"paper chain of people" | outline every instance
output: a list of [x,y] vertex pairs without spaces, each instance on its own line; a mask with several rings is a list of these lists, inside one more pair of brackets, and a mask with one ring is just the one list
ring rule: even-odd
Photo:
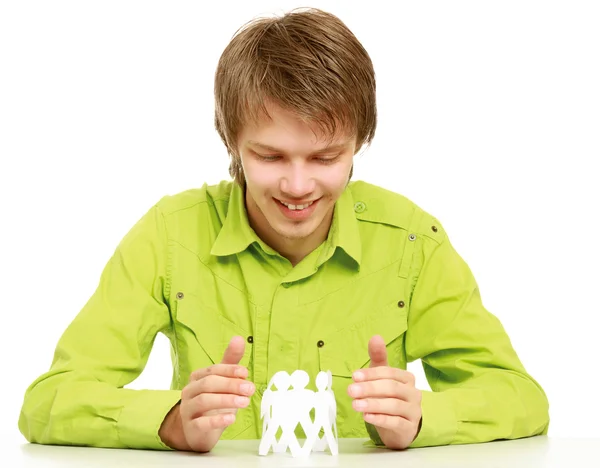
[[[284,371],[275,373],[263,395],[261,402],[261,417],[263,421],[263,430],[262,437],[259,447],[259,455],[266,455],[272,447],[274,453],[284,452],[289,448],[293,457],[309,455],[313,451],[324,451],[328,445],[331,454],[337,455],[338,451],[336,419],[337,410],[335,398],[332,388],[332,376],[331,372],[320,371],[316,378],[317,392],[305,388],[309,382],[309,376],[305,371],[296,370],[291,375]],[[300,424],[306,436],[305,443],[301,446],[295,434],[295,428]],[[276,435],[279,428],[281,428],[281,437],[277,442]],[[311,419],[310,413],[314,408],[314,423]],[[319,435],[321,428],[324,434],[322,439]]]

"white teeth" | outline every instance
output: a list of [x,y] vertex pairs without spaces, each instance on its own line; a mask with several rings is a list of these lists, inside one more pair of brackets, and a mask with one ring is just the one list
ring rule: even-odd
[[297,205],[287,204],[284,202],[280,201],[280,202],[291,210],[301,210],[306,208],[312,205],[313,203],[314,202],[310,202],[306,204],[302,205]]

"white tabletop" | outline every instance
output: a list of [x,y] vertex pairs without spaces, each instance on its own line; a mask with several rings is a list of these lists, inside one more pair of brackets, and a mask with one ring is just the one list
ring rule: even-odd
[[329,452],[312,454],[309,458],[293,458],[289,453],[258,456],[258,440],[240,441],[220,441],[210,454],[200,454],[185,452],[166,452],[141,450],[103,449],[79,447],[44,446],[26,443],[14,446],[2,455],[10,461],[8,466],[35,467],[129,467],[193,467],[198,468],[232,466],[236,468],[251,467],[372,467],[381,468],[390,467],[399,468],[458,467],[462,468],[509,467],[545,468],[550,467],[600,467],[600,457],[597,450],[600,443],[600,439],[550,438],[543,435],[532,438],[508,441],[499,441],[483,444],[444,446],[394,451],[365,446],[365,439],[339,439],[339,456],[332,456]]

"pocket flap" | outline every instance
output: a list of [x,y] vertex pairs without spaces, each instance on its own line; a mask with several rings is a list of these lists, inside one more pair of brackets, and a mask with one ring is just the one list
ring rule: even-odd
[[[378,311],[368,316],[365,320],[352,324],[347,328],[338,331],[324,339],[324,344],[319,350],[321,369],[325,371],[330,370],[333,375],[349,377],[358,369],[368,366],[370,359],[368,351],[368,342],[375,335],[381,335],[387,346],[397,338],[405,333],[407,329],[408,304],[401,308],[398,305],[398,300],[383,307]],[[390,351],[388,347],[388,362],[390,359]]]
[[[174,319],[193,333],[198,343],[214,364],[221,363],[225,351],[232,337],[238,334],[246,340],[250,333],[221,315],[217,309],[202,303],[200,298],[190,293],[186,293],[184,297],[176,299],[177,305]],[[246,343],[243,357],[239,363],[243,366],[248,366],[253,347]]]

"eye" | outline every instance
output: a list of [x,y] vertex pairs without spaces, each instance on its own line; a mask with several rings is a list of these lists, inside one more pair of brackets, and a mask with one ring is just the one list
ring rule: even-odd
[[331,164],[335,162],[339,159],[339,155],[338,155],[331,157],[332,156],[326,157],[317,157],[316,160],[324,164]]
[[263,155],[256,153],[255,154],[260,160],[268,162],[273,161],[280,159],[280,156],[278,155]]

